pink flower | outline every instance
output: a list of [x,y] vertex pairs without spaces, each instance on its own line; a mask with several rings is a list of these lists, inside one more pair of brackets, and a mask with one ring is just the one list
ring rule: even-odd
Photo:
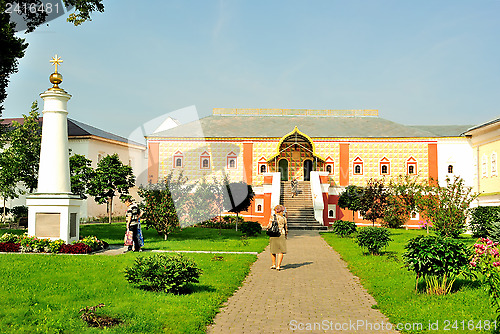
[[493,267],[497,267],[500,266],[500,261],[496,262],[494,262],[492,263]]
[[499,254],[498,250],[495,248],[491,248],[488,250],[491,255],[495,257],[497,257]]
[[476,267],[476,262],[475,261],[471,261],[470,264],[471,266]]

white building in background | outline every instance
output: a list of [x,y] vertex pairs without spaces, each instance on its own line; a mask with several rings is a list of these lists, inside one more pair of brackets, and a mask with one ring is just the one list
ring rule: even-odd
[[[145,145],[131,141],[126,138],[110,133],[87,124],[68,118],[68,141],[70,153],[83,155],[92,161],[92,167],[96,169],[98,161],[107,155],[118,154],[122,162],[132,167],[136,180],[136,187],[132,188],[130,192],[133,197],[138,199],[137,190],[138,186],[143,185],[147,183],[147,153]],[[90,196],[88,199],[83,201],[80,211],[80,216],[84,219],[91,217],[107,216],[107,204],[98,205]],[[114,215],[123,215],[127,207],[120,201],[116,199],[113,202],[113,210]],[[20,205],[26,205],[26,195],[22,195],[18,198],[8,200],[6,206],[9,208]],[[2,121],[3,124],[10,125],[12,121],[23,122],[24,118],[9,118]],[[43,122],[43,117],[40,117],[40,121]]]

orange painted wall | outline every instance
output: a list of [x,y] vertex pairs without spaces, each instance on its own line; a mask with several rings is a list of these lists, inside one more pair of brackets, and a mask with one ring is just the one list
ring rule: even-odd
[[339,185],[342,186],[348,186],[349,184],[349,144],[347,143],[341,143],[339,146],[339,175]]
[[429,177],[429,181],[430,185],[432,183],[437,184],[438,176],[438,158],[437,147],[437,143],[429,143],[428,146],[428,165]]
[[159,143],[156,143],[152,142],[154,143],[149,143],[148,148],[148,182],[154,183],[158,183],[159,167]]
[[243,151],[244,173],[244,178],[247,183],[248,184],[252,184],[253,159],[253,143],[243,143]]

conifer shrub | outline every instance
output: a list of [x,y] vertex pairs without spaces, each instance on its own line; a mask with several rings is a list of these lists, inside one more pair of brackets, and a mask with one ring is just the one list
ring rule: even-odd
[[148,290],[170,292],[176,294],[182,293],[188,291],[188,284],[193,283],[198,283],[202,271],[198,267],[195,262],[180,254],[172,253],[174,254],[156,254],[152,256],[136,258],[135,262],[132,266],[125,269],[125,276],[128,282],[141,289]]
[[356,241],[359,246],[367,249],[370,254],[375,255],[379,254],[381,249],[387,246],[389,242],[393,240],[390,237],[390,231],[385,228],[373,227],[369,226],[360,229],[356,236]]
[[496,229],[492,224],[500,220],[500,207],[496,206],[480,206],[472,209],[471,214],[470,228],[473,232],[473,236],[479,238],[484,238],[488,237],[491,229]]
[[240,230],[244,235],[248,237],[255,236],[258,234],[261,234],[262,230],[262,226],[260,223],[253,221],[243,221],[240,226]]
[[341,237],[346,237],[351,235],[351,234],[356,232],[356,224],[351,221],[347,221],[339,220],[333,223],[333,232]]

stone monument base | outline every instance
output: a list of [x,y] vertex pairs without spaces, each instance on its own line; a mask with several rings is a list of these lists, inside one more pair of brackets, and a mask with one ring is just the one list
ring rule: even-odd
[[28,235],[35,236],[39,238],[47,238],[52,240],[63,239],[67,244],[79,239],[79,225],[81,200],[79,196],[68,194],[34,194],[27,197],[28,215]]

